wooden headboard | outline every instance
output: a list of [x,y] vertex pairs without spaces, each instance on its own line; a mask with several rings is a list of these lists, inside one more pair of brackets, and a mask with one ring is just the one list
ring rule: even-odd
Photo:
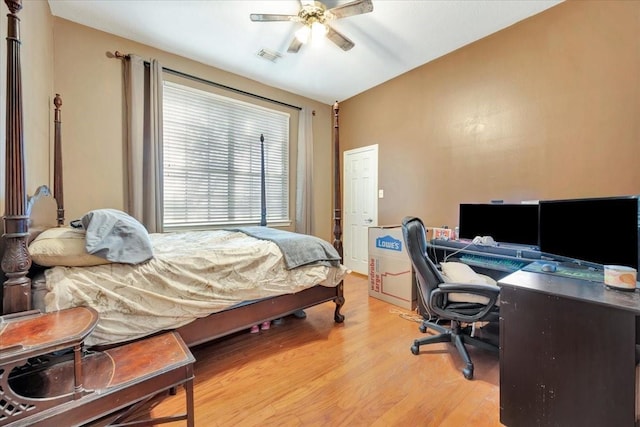
[[[4,234],[5,250],[2,260],[1,267],[7,278],[2,287],[2,314],[6,314],[31,310],[31,279],[27,276],[32,262],[28,251],[29,231],[29,212],[25,184],[25,172],[23,115],[19,31],[20,21],[17,15],[22,8],[22,0],[5,0],[10,12],[8,16],[7,47],[7,88],[6,99],[7,121],[6,125],[5,196]],[[54,120],[54,195],[57,205],[57,225],[62,225],[64,220],[62,154],[61,109],[62,99],[57,93],[54,100],[55,111]],[[333,244],[342,258],[342,246],[339,135],[338,114],[339,110],[337,101],[333,106],[334,118],[333,138],[334,142],[334,177]]]

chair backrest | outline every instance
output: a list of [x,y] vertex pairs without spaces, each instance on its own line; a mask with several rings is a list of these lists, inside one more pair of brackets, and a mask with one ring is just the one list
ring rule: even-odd
[[444,280],[434,263],[429,258],[427,252],[426,229],[421,219],[407,216],[402,221],[402,230],[406,248],[415,272],[417,280],[425,301],[429,306],[431,299],[428,297],[432,290],[438,287]]

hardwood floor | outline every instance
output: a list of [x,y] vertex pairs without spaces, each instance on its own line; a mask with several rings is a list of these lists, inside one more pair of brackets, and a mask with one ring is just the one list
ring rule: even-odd
[[[499,368],[497,355],[470,346],[469,351],[475,366],[475,379],[469,382],[461,374],[462,362],[453,345],[448,343],[432,344],[421,348],[421,355],[415,356],[409,351],[413,340],[421,336],[416,319],[407,320],[401,313],[412,315],[405,310],[368,296],[366,276],[351,274],[345,280],[345,305],[342,312],[346,317],[344,324],[333,323],[334,304],[330,303],[307,309],[307,319],[286,318],[283,324],[257,334],[242,333],[192,349],[197,361],[195,365],[195,417],[197,426],[488,426],[499,426]],[[184,390],[180,388],[177,395],[164,398],[153,410],[154,417],[184,411]]]

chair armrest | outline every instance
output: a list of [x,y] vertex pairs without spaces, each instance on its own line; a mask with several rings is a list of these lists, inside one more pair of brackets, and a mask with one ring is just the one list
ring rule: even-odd
[[487,284],[452,283],[443,283],[438,286],[438,289],[445,293],[467,293],[474,294],[486,297],[490,299],[494,298],[497,300],[500,292],[500,288],[498,286]]
[[[479,321],[486,317],[493,309],[498,299],[500,291],[499,287],[494,285],[484,284],[444,283],[438,286],[431,294],[431,306],[435,313],[446,318],[451,318],[458,321],[471,322]],[[489,301],[483,307],[473,314],[463,313],[450,309],[446,309],[438,305],[438,301],[444,301],[442,297],[452,293],[467,293],[486,297]]]

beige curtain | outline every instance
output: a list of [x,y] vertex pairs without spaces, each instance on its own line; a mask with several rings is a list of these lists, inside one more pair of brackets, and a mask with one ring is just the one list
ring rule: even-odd
[[162,67],[157,60],[152,60],[147,68],[143,59],[135,55],[129,55],[124,68],[124,81],[126,105],[126,127],[125,131],[126,147],[126,199],[128,213],[145,225],[149,232],[162,232],[163,193],[162,188],[163,165],[162,160]]
[[299,233],[308,234],[312,234],[312,205],[313,149],[313,134],[312,111],[305,107],[303,107],[299,115],[298,139],[297,162],[296,203],[296,214],[295,231]]

